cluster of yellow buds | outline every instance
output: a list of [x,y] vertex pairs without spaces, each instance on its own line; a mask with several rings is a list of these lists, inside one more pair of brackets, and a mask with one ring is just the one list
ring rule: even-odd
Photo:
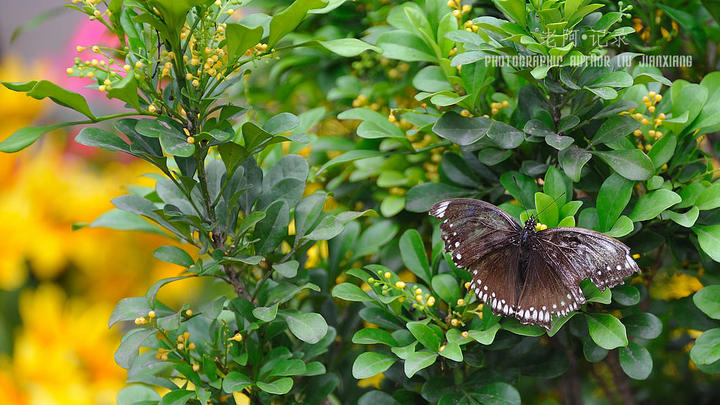
[[402,77],[409,71],[410,67],[409,63],[403,62],[399,62],[397,66],[398,67],[390,68],[387,72],[388,79],[389,78],[394,80]]
[[178,350],[195,350],[196,346],[194,342],[190,342],[189,340],[190,336],[191,336],[189,332],[185,332],[182,334],[177,336],[177,346],[176,346]]
[[465,109],[461,110],[460,115],[464,117],[471,117],[475,116],[469,111],[470,110]]
[[162,348],[158,348],[158,350],[155,356],[157,360],[167,361],[168,359],[169,353],[172,351],[167,349]]
[[147,315],[148,316],[141,316],[136,318],[134,322],[137,325],[144,325],[150,323],[156,317],[156,313],[154,310],[150,310]]
[[92,20],[101,19],[104,14],[109,18],[112,14],[109,9],[104,12],[100,11],[96,6],[104,0],[67,0],[74,4],[83,3],[87,8],[89,14],[89,18],[92,22]]
[[649,113],[654,114],[656,109],[655,104],[661,101],[663,96],[653,91],[650,91],[647,96],[644,96],[642,100],[646,107]]
[[479,30],[479,26],[475,24],[474,23],[472,20],[468,20],[464,22],[465,31],[470,32],[476,32]]
[[463,5],[461,0],[449,0],[446,5],[453,10],[452,14],[457,18],[461,18],[463,14],[467,14],[471,11],[472,7],[468,4]]
[[250,48],[244,52],[244,56],[259,55],[267,51],[268,47],[269,46],[265,43],[259,43],[254,46],[254,47]]
[[536,222],[535,229],[537,231],[539,231],[547,229],[549,227],[545,224],[543,224],[538,222],[537,224]]
[[503,108],[505,108],[509,107],[509,101],[505,100],[501,102],[495,102],[491,103],[491,113],[493,116],[498,114]]

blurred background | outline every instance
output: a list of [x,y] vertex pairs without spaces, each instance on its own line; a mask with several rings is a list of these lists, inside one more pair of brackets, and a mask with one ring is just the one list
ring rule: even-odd
[[[16,154],[0,154],[0,312],[0,404],[68,404],[115,404],[116,393],[124,386],[125,371],[114,363],[113,355],[122,331],[107,328],[109,317],[117,301],[125,297],[142,295],[156,279],[177,275],[182,268],[152,258],[154,249],[170,241],[159,236],[86,227],[74,231],[72,226],[91,222],[111,207],[110,198],[125,194],[127,185],[153,186],[151,180],[141,175],[153,171],[148,164],[78,145],[71,140],[80,127],[67,131],[56,131],[28,149]],[[88,97],[97,113],[121,110],[97,92],[84,92],[85,79],[66,77],[65,70],[77,55],[75,46],[101,44],[104,40],[101,24],[93,24],[81,15],[63,7],[62,0],[3,0],[0,16],[0,81],[24,81],[46,78]],[[22,127],[72,119],[73,113],[0,87],[0,141]],[[174,305],[185,302],[201,290],[190,282],[169,286],[161,291],[160,299]]]

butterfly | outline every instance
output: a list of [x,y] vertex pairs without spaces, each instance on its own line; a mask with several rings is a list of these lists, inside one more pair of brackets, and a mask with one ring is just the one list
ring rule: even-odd
[[558,227],[536,231],[536,220],[531,216],[522,227],[516,219],[496,206],[483,201],[466,198],[457,198],[439,201],[431,207],[429,214],[440,220],[440,228],[446,250],[451,253],[455,265],[470,272],[472,276],[470,287],[481,301],[490,306],[495,315],[513,316],[524,324],[538,325],[549,330],[553,316],[562,317],[579,308],[586,300],[579,283],[587,278],[601,290],[624,283],[623,278],[641,270],[630,255],[630,249],[620,241],[595,231],[573,227]]

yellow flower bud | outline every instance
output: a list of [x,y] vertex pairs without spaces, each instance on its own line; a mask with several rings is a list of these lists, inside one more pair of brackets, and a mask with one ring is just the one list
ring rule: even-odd
[[469,336],[469,332],[467,331],[463,331],[461,334],[462,337],[464,338],[468,338]]
[[391,113],[388,117],[388,121],[392,123],[395,123],[397,120],[395,116]]
[[650,121],[645,118],[643,118],[641,122],[642,125],[646,125],[650,124]]
[[471,284],[470,282],[468,282],[464,283],[464,285],[465,289],[469,289]]
[[238,332],[232,337],[227,340],[233,340],[237,342],[241,342],[243,339],[242,335]]
[[433,306],[435,302],[435,298],[432,296],[430,297],[429,297],[427,301],[427,305],[431,307],[432,306]]
[[187,317],[191,317],[193,315],[193,311],[191,309],[187,309],[185,312],[185,314]]
[[177,343],[177,349],[180,350],[184,350],[185,346],[183,343],[179,343],[178,345]]
[[648,96],[644,96],[642,99],[642,101],[646,104],[647,104],[651,101],[650,100]]
[[196,79],[192,81],[192,85],[195,87],[199,87],[200,83],[197,79]]
[[640,258],[640,254],[636,254],[638,253],[632,255],[633,260],[634,259],[638,259]]
[[663,120],[667,119],[666,118],[666,115],[664,113],[660,113],[658,116],[658,119]]
[[656,103],[657,102],[658,102],[662,100],[662,95],[658,94],[657,95],[656,94],[654,98]]
[[469,13],[471,10],[471,6],[467,4],[466,4],[462,6],[462,12],[465,13]]
[[155,311],[152,310],[148,312],[148,316],[150,319],[155,318],[156,314]]
[[195,350],[196,346],[193,342],[192,342],[188,344],[188,349],[191,350]]
[[86,47],[80,46],[76,46],[76,51],[79,52],[77,53],[82,52],[88,48]]
[[421,302],[423,300],[423,296],[419,294],[415,296],[416,301]]
[[184,332],[182,336],[183,336],[185,340],[188,340],[190,337],[191,336],[189,332]]
[[195,138],[191,136],[189,137],[187,137],[186,141],[191,144],[194,144],[195,142]]
[[649,105],[648,110],[650,113],[654,113],[656,109],[656,107],[654,106],[650,106]]
[[502,106],[503,108],[507,108],[509,105],[509,104],[508,100],[504,100],[503,102],[502,100]]
[[642,136],[642,131],[643,130],[637,129],[633,132],[635,134],[633,135],[640,137],[638,136]]
[[157,111],[157,107],[156,106],[151,104],[148,108],[148,111],[151,113],[155,113]]
[[648,93],[648,97],[650,98],[654,98],[657,93],[655,91],[651,91]]
[[469,110],[465,109],[463,109],[460,114],[460,115],[464,117],[468,117],[470,114]]
[[100,48],[99,47],[95,45],[96,46],[92,46],[91,51],[95,53],[99,53],[100,52]]
[[100,85],[99,87],[98,85],[98,90],[102,92],[105,92],[107,89],[105,85]]
[[465,305],[465,303],[464,299],[461,298],[457,300],[457,306],[461,306]]
[[445,350],[446,346],[447,345],[443,345],[441,346],[440,346],[438,351],[441,352]]
[[451,322],[450,322],[452,326],[457,326],[459,323],[460,322],[456,319],[455,318],[451,319]]
[[69,75],[74,73],[74,69],[69,67],[69,68],[66,69],[66,73],[69,74]]
[[406,285],[403,281],[399,281],[395,283],[395,285],[396,287],[401,289],[405,287]]
[[138,69],[142,69],[140,68],[144,67],[143,63],[139,61],[138,60],[135,64],[135,68]]
[[192,368],[194,372],[198,372],[200,369],[200,365],[197,363],[193,363]]
[[386,272],[385,271],[384,276],[386,279],[390,279],[392,275],[390,272]]

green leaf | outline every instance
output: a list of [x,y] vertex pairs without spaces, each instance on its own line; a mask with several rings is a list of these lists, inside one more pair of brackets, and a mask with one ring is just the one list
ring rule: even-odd
[[120,391],[117,396],[117,405],[155,404],[160,401],[161,397],[156,391],[148,386],[135,384],[127,386]]
[[397,359],[388,355],[376,352],[363,352],[355,360],[352,367],[352,376],[357,379],[369,378],[385,371],[397,361]]
[[663,164],[667,163],[672,157],[674,155],[677,144],[677,138],[675,134],[666,134],[653,144],[653,148],[648,153],[648,155],[652,161],[655,168],[657,169],[661,168]]
[[700,194],[695,202],[696,205],[699,210],[712,210],[716,208],[720,207],[720,183],[716,183],[705,189],[701,194]]
[[74,125],[74,123],[63,123],[49,126],[29,127],[22,128],[16,131],[7,138],[0,142],[0,151],[7,153],[15,153],[31,145],[46,133],[56,129]]
[[256,244],[257,253],[264,254],[273,251],[281,242],[282,238],[286,236],[289,223],[289,209],[287,203],[283,200],[276,200],[265,209],[265,218],[258,222],[255,226],[255,230],[254,235],[260,239]]
[[295,215],[294,213],[295,222],[296,242],[310,231],[317,225],[320,218],[321,217],[324,204],[327,198],[327,194],[323,192],[317,192],[301,199],[295,209]]
[[285,377],[269,382],[257,381],[256,386],[265,392],[272,394],[279,395],[283,395],[288,393],[292,389],[293,383],[293,379],[289,377]]
[[491,125],[487,132],[487,136],[495,142],[501,149],[514,149],[519,147],[525,139],[524,132],[519,130],[514,127],[499,121],[491,121]]
[[585,316],[589,330],[590,336],[595,343],[599,346],[607,350],[611,350],[620,347],[626,346],[628,343],[625,327],[617,318],[609,314],[596,313],[592,313]]
[[541,327],[534,325],[527,325],[521,324],[519,320],[515,318],[506,318],[502,324],[502,328],[511,332],[517,335],[535,337],[544,335],[546,331]]
[[393,216],[397,214],[402,211],[405,207],[406,200],[404,196],[391,195],[385,198],[384,198],[380,206],[380,212],[383,216],[388,218]]
[[291,260],[286,262],[272,265],[272,268],[276,271],[283,277],[287,278],[291,278],[296,277],[299,266],[299,262],[295,260]]
[[353,57],[369,50],[380,53],[383,52],[381,48],[372,45],[358,39],[350,38],[341,38],[343,39],[338,39],[326,41],[314,41],[318,44],[329,51],[344,57]]
[[677,194],[669,190],[663,189],[658,189],[641,197],[636,204],[631,212],[630,217],[634,222],[638,222],[652,219],[656,217],[665,210],[682,201],[682,198]]
[[463,362],[463,356],[462,351],[458,343],[452,342],[448,342],[445,346],[440,348],[438,352],[441,356],[457,362]]
[[574,315],[578,314],[578,312],[572,312],[566,316],[561,317],[557,316],[554,316],[551,321],[551,329],[547,333],[549,337],[551,337],[558,333],[564,324],[568,322]]
[[487,134],[493,122],[489,119],[482,117],[471,117],[473,118],[464,117],[451,111],[444,114],[434,125],[432,129],[434,133],[441,137],[461,146],[467,146],[473,144]]
[[170,392],[166,394],[158,404],[159,405],[185,405],[187,402],[196,397],[195,391],[192,391],[183,389],[179,389]]
[[310,10],[322,8],[328,4],[327,0],[295,0],[290,6],[273,16],[270,22],[270,32],[267,44],[269,48],[273,48],[278,41],[291,32],[304,20]]
[[423,243],[420,235],[415,229],[409,229],[401,236],[399,244],[400,251],[403,262],[408,269],[421,279],[427,283],[430,283],[431,277],[431,270],[428,261]]
[[174,246],[163,246],[155,249],[153,256],[158,259],[166,262],[176,264],[185,267],[190,267],[195,263],[191,256],[181,248]]
[[24,86],[17,87],[18,83],[4,82],[0,83],[10,90],[26,92],[27,96],[40,100],[45,98],[49,98],[57,104],[70,108],[81,113],[92,120],[95,120],[95,116],[92,113],[87,102],[83,96],[77,93],[65,89],[47,80],[43,80],[38,82],[32,82],[22,83]]
[[170,283],[188,278],[197,277],[194,273],[190,275],[180,276],[165,278],[157,281],[150,287],[146,293],[146,297],[148,301],[148,303],[154,307],[155,305],[156,296],[160,288]]
[[398,224],[388,220],[383,220],[372,225],[364,231],[358,240],[352,260],[366,255],[375,253],[395,236],[398,230]]
[[418,185],[410,189],[406,196],[406,207],[409,212],[427,212],[434,203],[441,200],[449,198],[454,198],[467,196],[470,194],[467,189],[443,183],[435,183],[431,182]]
[[605,304],[611,304],[612,294],[609,288],[605,288],[604,290],[600,290],[596,285],[589,280],[583,280],[580,285],[582,290],[583,294],[588,302],[597,302]]
[[720,319],[720,285],[713,285],[705,287],[693,295],[693,303],[703,312],[712,319]]
[[104,213],[89,225],[92,228],[101,227],[118,230],[122,230],[141,231],[150,233],[154,233],[162,235],[167,235],[162,229],[147,221],[141,216],[125,211],[117,209],[113,209]]
[[357,127],[357,133],[360,137],[369,139],[384,138],[392,138],[405,139],[405,134],[396,126],[388,121],[387,117],[375,111],[365,108],[354,108],[338,114],[338,119],[354,119],[364,121]]
[[565,173],[574,181],[576,182],[580,180],[582,169],[586,163],[590,160],[592,156],[589,152],[574,145],[571,146],[559,152],[558,156],[560,165]]
[[631,315],[623,318],[622,321],[630,335],[644,339],[654,339],[658,337],[662,331],[663,326],[661,320],[654,315],[649,313],[638,313],[640,314]]
[[495,338],[497,332],[501,327],[499,323],[497,323],[484,330],[477,330],[473,329],[469,331],[469,336],[473,339],[481,344],[486,345],[491,345]]
[[513,197],[519,201],[522,206],[527,207],[531,207],[535,205],[535,194],[538,190],[536,183],[532,178],[518,172],[505,172],[500,176],[500,181],[503,186]]
[[537,192],[535,195],[535,203],[538,219],[541,223],[551,227],[553,227],[557,225],[559,218],[559,210],[558,206],[552,197],[542,192]]
[[612,299],[618,303],[624,306],[632,306],[637,304],[640,300],[640,294],[639,290],[635,287],[630,285],[622,285],[616,287],[612,289]]
[[397,59],[409,62],[426,62],[437,63],[437,58],[434,52],[426,43],[422,38],[410,32],[402,31],[390,31],[382,34],[378,37],[377,44],[383,51],[383,56],[392,59]]
[[473,396],[479,404],[498,405],[521,405],[521,397],[516,388],[509,384],[502,382],[495,382],[482,386]]
[[260,320],[264,322],[271,322],[276,318],[279,304],[275,303],[273,306],[267,307],[257,307],[252,310],[253,316]]
[[619,359],[620,365],[626,375],[634,379],[639,380],[647,379],[651,372],[653,367],[653,362],[649,352],[646,348],[634,342],[629,342],[628,346],[619,349]]
[[708,365],[720,360],[720,328],[716,328],[714,329],[706,330],[696,339],[695,343],[690,352],[690,357],[693,362],[697,364]]
[[130,147],[127,143],[117,136],[111,133],[101,129],[93,127],[87,127],[82,129],[75,139],[76,142],[85,146],[96,147],[111,151],[118,151],[130,153]]
[[305,342],[313,344],[317,343],[326,335],[328,328],[326,321],[320,314],[314,313],[299,313],[292,311],[284,311],[280,313],[286,321],[290,330],[296,337]]
[[617,238],[627,235],[634,230],[634,224],[632,220],[628,217],[624,215],[621,215],[609,231],[605,232],[606,235]]
[[408,378],[412,378],[417,372],[434,364],[437,357],[437,353],[423,351],[416,352],[410,353],[405,361],[404,365],[404,369],[405,373]]
[[224,392],[231,393],[243,390],[243,389],[253,385],[253,381],[249,377],[242,373],[238,371],[230,371],[225,378],[222,383],[222,387]]
[[352,342],[356,344],[384,344],[393,347],[398,346],[398,343],[394,337],[388,332],[382,329],[376,328],[364,328],[355,333],[352,338]]
[[689,210],[684,213],[679,213],[667,210],[663,214],[663,219],[669,218],[674,222],[684,227],[689,228],[693,226],[697,220],[699,216],[700,211],[696,205]]
[[332,291],[332,296],[338,298],[348,301],[359,302],[364,302],[373,301],[372,298],[359,287],[353,284],[347,283],[343,283],[334,287]]
[[258,223],[259,221],[263,220],[266,216],[265,212],[261,211],[255,211],[243,219],[238,228],[238,235],[241,235]]
[[[423,68],[416,74],[412,81],[414,87],[419,90],[424,92],[433,93],[445,91],[452,91],[454,90],[440,66],[431,65]],[[444,114],[448,115],[449,113]]]
[[634,182],[626,179],[615,172],[603,182],[598,193],[596,205],[598,211],[599,231],[603,232],[608,231],[617,220],[629,201],[632,194],[632,190]]
[[139,349],[145,341],[156,333],[154,329],[148,328],[137,328],[129,331],[122,337],[121,342],[114,355],[114,359],[118,365],[126,369],[129,369],[139,354]]
[[632,180],[645,180],[651,177],[654,173],[654,167],[653,163],[645,153],[637,149],[630,150],[598,151],[591,152],[604,161],[616,172],[627,179]]
[[300,375],[306,373],[306,366],[304,362],[300,359],[282,359],[274,363],[271,371],[268,375],[269,377],[282,376],[282,377]]
[[398,401],[388,394],[384,392],[375,390],[364,393],[358,400],[357,405],[402,405]]
[[453,305],[460,297],[460,290],[457,279],[448,273],[444,273],[434,276],[432,279],[432,287],[434,292],[444,301]]
[[416,321],[406,323],[407,328],[417,340],[427,348],[432,351],[436,352],[440,346],[441,341],[437,334],[433,331],[431,327],[422,322]]
[[232,65],[238,58],[242,57],[244,52],[258,44],[262,38],[263,34],[263,26],[250,27],[237,23],[227,23],[226,33],[228,54],[228,65]]
[[567,202],[572,199],[573,195],[572,181],[564,174],[554,166],[549,166],[546,172],[544,179],[543,192],[551,197],[555,201],[558,206],[562,207]]
[[620,116],[613,116],[604,121],[596,133],[591,142],[591,145],[604,144],[611,144],[628,135],[640,127],[640,122],[628,115],[624,115]]
[[132,297],[122,299],[115,307],[110,317],[108,327],[112,327],[117,322],[133,320],[142,316],[146,316],[151,309],[146,297]]
[[720,225],[713,225],[711,226],[696,226],[692,228],[693,232],[697,235],[699,244],[702,250],[710,256],[714,261],[720,262]]
[[344,153],[330,160],[323,165],[316,173],[319,174],[331,167],[344,163],[351,162],[357,160],[366,159],[385,155],[383,152],[375,150],[370,150],[356,149]]

